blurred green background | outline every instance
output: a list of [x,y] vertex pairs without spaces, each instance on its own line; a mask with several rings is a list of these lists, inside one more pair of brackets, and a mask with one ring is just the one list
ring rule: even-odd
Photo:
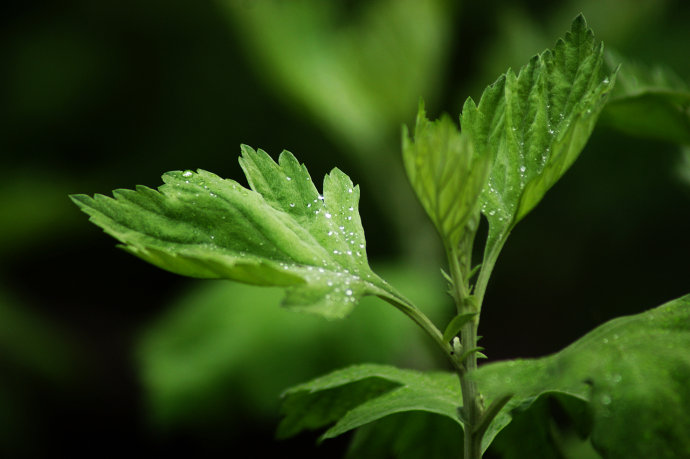
[[[361,211],[373,268],[422,306],[440,327],[452,312],[439,271],[442,255],[434,233],[405,180],[400,161],[400,125],[412,123],[420,96],[432,117],[448,111],[456,120],[465,97],[475,97],[507,67],[518,68],[564,33],[577,13],[582,11],[600,40],[626,58],[644,65],[663,65],[690,82],[690,4],[681,0],[599,0],[555,2],[457,2],[441,0],[233,0],[197,2],[125,1],[20,2],[5,11],[0,32],[0,143],[2,175],[0,201],[0,455],[164,453],[205,457],[251,449],[253,458],[276,453],[306,457],[335,457],[348,439],[330,440],[314,449],[314,435],[278,442],[272,439],[279,414],[279,393],[286,387],[349,363],[368,361],[425,369],[444,366],[423,336],[396,311],[378,300],[366,300],[347,321],[333,323],[279,309],[280,292],[217,281],[195,281],[163,272],[122,252],[67,199],[69,193],[103,193],[140,184],[157,187],[164,171],[202,168],[238,180],[242,175],[236,160],[242,142],[276,155],[286,148],[307,164],[316,181],[336,165],[362,186]],[[690,155],[674,142],[624,134],[612,118],[596,129],[580,160],[514,233],[499,261],[486,301],[481,333],[490,359],[537,356],[556,351],[610,317],[642,311],[690,291]]]

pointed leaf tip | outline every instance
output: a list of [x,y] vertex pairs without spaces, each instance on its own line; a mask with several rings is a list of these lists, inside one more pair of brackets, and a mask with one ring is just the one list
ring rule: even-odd
[[535,207],[545,194],[569,168],[584,147],[613,86],[615,75],[607,72],[603,63],[603,47],[595,42],[592,31],[587,27],[584,17],[580,15],[574,20],[570,31],[551,49],[536,56],[516,74],[510,69],[485,90],[477,106],[466,101],[461,118],[463,131],[469,135],[478,154],[491,158],[491,172],[480,199],[482,212],[489,221],[488,253],[498,251],[511,229]]

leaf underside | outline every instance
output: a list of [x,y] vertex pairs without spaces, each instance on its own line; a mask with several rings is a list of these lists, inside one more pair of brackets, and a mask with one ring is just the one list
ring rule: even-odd
[[[386,434],[392,425],[417,432],[422,429],[418,426],[420,412],[442,417],[452,422],[456,427],[455,435],[461,442],[463,425],[458,413],[462,406],[461,388],[456,374],[451,372],[422,372],[375,364],[363,364],[345,368],[292,388],[286,391],[282,410],[285,416],[278,429],[278,436],[283,437],[292,436],[303,430],[311,430],[329,427],[320,439],[332,438],[352,430],[366,427],[365,431],[356,433],[359,437],[353,447],[356,452],[363,445],[372,444],[371,434]],[[495,437],[505,425],[510,423],[510,415],[501,411],[482,439],[482,451],[486,451]],[[445,431],[451,427],[439,420],[439,427]],[[397,445],[403,449],[414,458],[414,453],[404,445]],[[383,424],[373,423],[380,420],[384,420]],[[428,420],[430,416],[422,416]]]
[[569,31],[553,48],[534,57],[516,75],[511,69],[485,90],[478,105],[470,98],[465,103],[461,117],[461,128],[469,133],[474,148],[493,159],[488,182],[480,198],[482,212],[489,221],[489,237],[486,249],[490,251],[501,244],[514,225],[533,209],[547,192],[575,161],[587,141],[614,84],[615,74],[607,74],[603,59],[603,45],[596,42],[583,17],[578,15]]
[[112,198],[101,195],[72,195],[72,199],[95,223],[121,242],[125,250],[159,267],[182,275],[204,278],[224,278],[256,285],[287,287],[283,305],[333,318],[344,317],[364,295],[385,293],[390,287],[369,269],[365,248],[366,244],[358,210],[359,189],[341,170],[335,169],[324,179],[323,195],[318,192],[304,166],[290,152],[282,152],[277,164],[264,152],[243,145],[240,161],[251,189],[206,171],[173,171],[163,175],[164,184],[157,191],[141,185],[134,190],[115,190]]
[[507,408],[524,410],[539,396],[549,393],[559,394],[587,401],[592,418],[591,440],[594,445],[605,457],[690,457],[690,414],[690,385],[690,296],[686,296],[644,313],[614,319],[600,326],[558,353],[544,358],[492,363],[482,367],[474,374],[483,393],[489,400],[509,393],[514,395]]
[[411,370],[405,370],[386,365],[364,364],[345,368],[292,388],[286,392],[283,410],[286,415],[279,427],[279,436],[291,436],[306,428],[314,429],[333,425],[323,434],[322,439],[331,438],[389,415],[411,411],[421,411],[439,414],[449,418],[460,425],[457,413],[461,399],[460,388],[456,374],[444,372],[424,373]]

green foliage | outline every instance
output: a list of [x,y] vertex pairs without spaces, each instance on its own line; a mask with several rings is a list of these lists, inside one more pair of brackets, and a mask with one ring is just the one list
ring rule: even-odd
[[[137,358],[151,418],[156,425],[167,430],[205,427],[214,420],[223,419],[228,410],[246,409],[243,422],[253,419],[264,424],[276,422],[280,404],[277,395],[286,388],[338,367],[360,362],[393,362],[400,365],[430,368],[435,365],[433,350],[427,346],[427,338],[404,316],[373,297],[365,297],[345,322],[324,321],[318,316],[295,314],[288,309],[275,307],[280,301],[280,290],[221,281],[217,282],[200,282],[167,306],[166,313],[147,327],[138,343]],[[449,302],[443,291],[443,284],[433,273],[416,266],[391,263],[377,266],[377,271],[391,282],[401,286],[404,294],[419,304],[424,304],[426,312],[433,318],[445,318]],[[324,357],[323,346],[316,343],[330,343],[328,355]],[[259,366],[255,362],[271,362]]]
[[391,415],[377,421],[358,428],[354,436],[346,457],[350,459],[378,459],[388,457],[394,457],[400,459],[442,459],[455,456],[462,448],[462,432],[457,423],[446,417],[423,411],[410,411]]
[[603,44],[597,44],[583,17],[579,15],[573,23],[571,30],[554,48],[534,57],[517,75],[511,69],[485,90],[478,105],[471,99],[466,100],[461,117],[461,126],[469,135],[480,155],[493,158],[488,184],[481,195],[481,208],[490,225],[486,253],[493,254],[501,248],[510,231],[542,198],[571,165],[581,152],[614,85],[615,75],[606,72],[603,56]]
[[488,156],[476,154],[466,135],[461,135],[457,127],[447,115],[434,122],[430,122],[426,117],[423,105],[420,104],[413,140],[409,138],[408,131],[404,128],[402,144],[404,165],[410,181],[421,203],[437,229],[448,250],[457,247],[468,234],[472,237],[477,228],[479,217],[479,197],[485,183],[489,165]]
[[[286,390],[278,436],[287,437],[305,430],[326,429],[320,439],[328,439],[359,428],[349,453],[351,457],[447,457],[462,444],[466,459],[478,459],[498,437],[498,448],[508,456],[531,455],[560,458],[570,447],[582,454],[594,454],[589,444],[606,457],[673,457],[690,454],[687,380],[690,375],[690,297],[685,297],[643,314],[616,319],[600,327],[557,354],[539,359],[493,363],[476,370],[481,348],[477,346],[477,326],[488,279],[509,233],[538,203],[580,155],[611,95],[618,70],[606,70],[603,47],[579,15],[566,35],[552,49],[534,57],[516,74],[511,69],[485,90],[478,104],[468,98],[460,115],[461,132],[447,115],[434,122],[427,120],[423,105],[419,109],[413,137],[403,131],[403,162],[414,191],[442,238],[450,267],[446,276],[458,313],[441,333],[427,316],[370,269],[365,250],[366,243],[358,211],[359,188],[338,168],[325,177],[321,196],[306,169],[290,152],[283,152],[276,164],[265,152],[243,147],[240,162],[251,189],[205,171],[168,172],[158,191],[141,186],[134,190],[116,190],[113,197],[76,195],[71,197],[98,225],[121,242],[125,250],[164,269],[186,276],[227,279],[255,285],[285,288],[284,305],[330,318],[344,318],[365,295],[379,296],[401,310],[429,335],[456,372],[422,372],[375,364],[353,365]],[[649,93],[649,84],[628,83],[619,99],[619,122],[640,106],[639,92]],[[167,353],[178,345],[153,338],[146,357],[161,363],[162,373],[179,371]],[[473,244],[482,213],[490,223],[482,263],[472,270]],[[551,400],[556,400],[571,422],[572,431],[563,431],[548,420]],[[668,133],[651,122],[644,126],[666,138],[682,141],[682,123],[679,115]],[[192,372],[190,387],[216,384],[216,373]],[[257,320],[278,334],[285,323],[261,315]],[[662,104],[685,103],[684,95],[672,94]],[[186,333],[187,320],[172,325]],[[224,326],[210,338],[222,340]],[[419,446],[434,439],[435,450]],[[518,439],[525,444],[512,449],[508,445]],[[469,285],[477,269],[481,269],[474,285]],[[196,328],[191,326],[190,337],[198,339]],[[214,314],[201,319],[214,322]]]
[[114,197],[77,195],[71,197],[91,218],[93,222],[121,241],[125,250],[164,269],[183,275],[205,278],[224,278],[259,285],[288,287],[283,305],[333,318],[345,317],[363,295],[384,294],[389,287],[368,268],[364,236],[358,211],[359,190],[344,173],[335,168],[325,179],[323,196],[317,191],[306,169],[288,151],[282,154],[278,165],[265,152],[244,146],[241,163],[250,185],[251,191],[232,180],[227,180],[205,171],[170,172],[162,176],[165,184],[156,191],[141,185],[135,190],[115,190]]
[[686,145],[690,145],[690,89],[686,83],[671,70],[660,66],[648,67],[641,64],[624,60],[621,56],[609,52],[606,59],[610,62],[623,62],[617,84],[602,114],[602,122],[629,135],[653,138]]
[[428,93],[439,80],[446,44],[450,35],[449,8],[440,0],[385,0],[363,3],[342,14],[349,7],[345,4],[315,0],[288,2],[269,0],[257,2],[248,8],[240,2],[226,0],[221,3],[226,7],[234,26],[241,31],[242,40],[256,58],[262,78],[270,79],[280,96],[306,109],[315,120],[352,147],[346,152],[357,155],[362,161],[370,161],[373,153],[371,146],[385,147],[391,131],[409,116],[420,95]]
[[[392,414],[410,411],[425,411],[445,416],[461,425],[456,413],[461,403],[460,388],[455,375],[451,373],[425,373],[409,370],[404,370],[389,366],[368,364],[352,366],[329,374],[307,383],[292,387],[285,395],[286,399],[284,405],[286,415],[279,427],[279,435],[290,435],[306,428],[312,429],[327,426],[338,421],[323,434],[322,439],[333,437]],[[353,390],[342,391],[349,386],[357,387]]]
[[500,433],[492,444],[492,450],[504,459],[519,459],[532,457],[562,459],[597,459],[601,457],[593,448],[588,437],[591,428],[587,402],[564,394],[548,393],[526,401],[523,405],[513,409],[510,423]]
[[444,331],[443,336],[444,341],[449,342],[460,332],[463,326],[472,320],[474,320],[478,313],[473,312],[469,313],[460,314],[454,317],[448,324]]
[[474,375],[486,397],[491,398],[506,394],[515,395],[510,404],[513,408],[546,393],[558,393],[588,401],[592,419],[592,443],[607,457],[684,457],[690,455],[690,440],[686,434],[690,429],[690,418],[687,414],[687,408],[690,404],[690,389],[687,383],[690,373],[690,296],[686,296],[641,314],[614,319],[600,326],[558,353],[544,358],[493,363],[484,366]]

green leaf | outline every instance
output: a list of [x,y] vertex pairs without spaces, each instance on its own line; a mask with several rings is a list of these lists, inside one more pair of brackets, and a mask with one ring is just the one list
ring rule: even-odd
[[385,151],[391,130],[407,119],[422,94],[437,94],[443,72],[444,58],[449,50],[454,4],[436,0],[381,0],[361,3],[354,8],[341,2],[306,0],[295,2],[265,0],[252,4],[251,8],[235,0],[225,0],[219,3],[227,9],[233,26],[242,37],[240,44],[245,47],[258,67],[257,72],[291,106],[297,105],[325,129],[335,135],[340,142],[354,146],[343,150],[369,163]]
[[587,435],[591,426],[587,425],[587,404],[582,400],[562,394],[545,394],[513,411],[514,417],[506,428],[500,432],[491,446],[491,451],[503,459],[543,458],[564,459],[594,459],[602,457],[594,451]]
[[392,415],[357,429],[355,433],[346,457],[353,459],[376,459],[385,458],[408,459],[446,459],[450,457],[456,457],[463,447],[463,435],[462,430],[457,424],[446,417],[424,412],[406,412]]
[[287,292],[282,304],[296,309],[315,313],[331,318],[342,318],[365,295],[391,296],[392,289],[370,270],[367,260],[364,235],[358,211],[359,188],[340,170],[334,169],[324,180],[324,194],[319,194],[306,169],[289,151],[281,153],[278,165],[264,152],[243,145],[240,162],[249,182],[251,191],[232,181],[205,171],[172,171],[163,176],[164,184],[156,191],[140,185],[134,190],[115,190],[114,197],[75,195],[71,198],[99,226],[122,243],[125,250],[164,269],[184,275],[205,278],[223,278],[258,285],[287,287]]
[[[613,86],[615,75],[606,73],[603,63],[603,44],[597,44],[583,17],[579,15],[573,23],[570,32],[552,48],[536,56],[516,74],[511,69],[485,90],[478,105],[471,99],[466,100],[461,117],[462,130],[468,132],[477,153],[493,158],[488,184],[481,194],[482,211],[489,221],[487,252],[495,256],[514,225],[536,206],[545,194],[569,168],[584,147]],[[485,261],[490,270],[493,263]]]
[[406,126],[403,130],[402,148],[405,168],[410,181],[422,205],[436,227],[447,248],[452,249],[457,247],[466,232],[476,232],[479,215],[479,196],[486,182],[489,164],[488,157],[476,155],[466,135],[462,135],[453,121],[446,114],[433,123],[426,118],[423,104],[420,103],[413,140],[410,138]]
[[446,417],[461,425],[457,412],[461,405],[461,394],[459,382],[455,374],[445,372],[423,373],[411,370],[404,370],[389,366],[370,364],[353,366],[336,371],[312,381],[289,389],[285,395],[284,409],[285,417],[279,427],[279,435],[286,436],[293,435],[304,429],[313,429],[335,424],[323,434],[322,439],[331,438],[393,414],[414,411],[420,411],[438,414]]
[[601,116],[602,122],[629,135],[658,139],[682,144],[690,145],[690,89],[687,83],[669,69],[659,66],[649,67],[625,59],[611,52],[607,52],[606,59],[611,64],[622,62],[621,68],[615,89]]
[[[297,315],[287,309],[275,307],[281,296],[280,290],[222,281],[212,282],[199,281],[185,294],[166,306],[165,312],[143,331],[137,346],[137,362],[148,409],[147,413],[158,428],[202,429],[214,420],[271,424],[279,410],[279,394],[286,388],[338,367],[358,362],[409,362],[410,349],[416,349],[414,359],[417,365],[432,366],[437,352],[428,346],[428,338],[417,329],[414,323],[376,298],[366,296],[345,322],[327,322],[316,316]],[[377,265],[377,272],[401,287],[404,294],[419,304],[424,304],[426,312],[433,318],[445,317],[450,300],[443,292],[443,282],[434,273],[419,266],[396,263]],[[324,345],[328,345],[328,358],[324,359]]]
[[456,316],[450,321],[445,330],[443,334],[443,341],[449,342],[457,335],[465,324],[469,322],[475,318],[477,314],[475,311],[471,313],[460,314]]
[[687,382],[690,378],[690,294],[641,314],[614,319],[600,326],[560,352],[544,358],[493,363],[483,366],[474,375],[483,394],[490,400],[506,394],[514,394],[509,406],[513,408],[548,392],[560,393],[588,401],[593,423],[591,435],[593,445],[606,457],[690,457],[690,438],[687,434],[690,430],[690,387]]

